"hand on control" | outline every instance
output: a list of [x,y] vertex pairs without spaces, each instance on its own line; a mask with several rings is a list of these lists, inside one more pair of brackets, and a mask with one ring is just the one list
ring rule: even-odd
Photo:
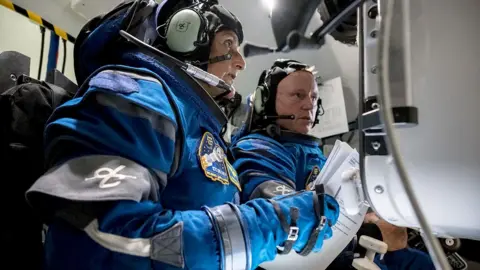
[[406,248],[408,239],[407,229],[402,227],[398,227],[389,223],[384,220],[380,218],[373,212],[372,213],[368,213],[365,217],[364,221],[367,223],[373,223],[377,225],[381,232],[383,240],[388,246],[388,251],[394,251]]

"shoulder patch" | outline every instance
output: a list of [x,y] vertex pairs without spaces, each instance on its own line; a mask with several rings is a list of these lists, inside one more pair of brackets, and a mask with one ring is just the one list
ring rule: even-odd
[[229,162],[227,159],[228,158],[225,158],[225,162],[227,169],[228,175],[231,183],[235,185],[238,189],[240,191],[242,191],[239,181],[238,175],[235,169]]
[[314,182],[320,173],[320,169],[316,164],[312,169],[312,170],[310,174],[307,178],[305,182],[306,188],[308,190],[314,187],[310,184]]
[[101,72],[92,78],[89,82],[89,86],[107,89],[117,93],[126,94],[136,93],[140,91],[140,87],[139,83],[126,72],[111,70],[106,70]]
[[226,158],[225,152],[214,137],[210,132],[205,132],[200,143],[198,151],[198,156],[202,169],[207,177],[213,181],[217,181],[225,185],[229,185],[229,178],[227,170],[227,166],[225,162]]

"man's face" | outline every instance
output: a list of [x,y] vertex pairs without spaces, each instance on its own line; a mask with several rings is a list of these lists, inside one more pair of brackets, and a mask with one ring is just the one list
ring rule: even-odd
[[291,131],[306,134],[309,132],[315,119],[315,113],[317,109],[318,93],[318,88],[313,74],[308,71],[297,71],[290,74],[280,82],[277,88],[276,105],[277,115],[294,115],[296,119],[292,120],[282,119],[276,121],[280,126]]
[[[212,58],[218,56],[222,56],[228,53],[232,55],[232,60],[226,60],[211,64],[208,65],[208,72],[215,75],[226,82],[227,84],[232,85],[239,72],[245,68],[245,61],[239,50],[239,44],[237,35],[232,30],[227,30],[217,32],[212,43],[209,57]],[[225,98],[233,98],[235,91],[231,91],[233,92]]]

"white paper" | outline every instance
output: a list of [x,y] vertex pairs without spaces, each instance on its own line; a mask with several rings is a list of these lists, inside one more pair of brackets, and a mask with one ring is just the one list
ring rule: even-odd
[[342,78],[338,77],[325,82],[319,87],[319,96],[322,100],[322,105],[324,110],[324,114],[320,118],[319,124],[315,125],[310,134],[319,138],[323,138],[344,133],[349,131],[347,115],[341,79]]
[[[320,174],[315,181],[315,183],[324,183],[326,193],[337,198],[340,206],[340,213],[339,218],[333,229],[333,237],[325,241],[321,252],[317,253],[312,253],[308,256],[304,257],[297,254],[293,251],[287,255],[278,255],[274,261],[262,264],[261,267],[270,270],[288,270],[292,269],[313,270],[319,270],[326,269],[348,244],[356,234],[363,222],[368,207],[362,203],[359,210],[358,214],[352,215],[347,214],[344,206],[346,200],[350,199],[351,194],[342,191],[341,187],[348,184],[355,185],[354,181],[347,183],[344,177],[342,177],[343,172],[359,166],[358,160],[359,156],[357,151],[344,142],[337,141]],[[362,201],[357,198],[353,198],[357,203]]]
[[[316,184],[322,183],[325,184],[330,180],[333,174],[337,171],[344,161],[354,150],[347,143],[337,140],[332,151],[325,164],[321,172],[315,181]],[[358,158],[357,161],[358,164]]]

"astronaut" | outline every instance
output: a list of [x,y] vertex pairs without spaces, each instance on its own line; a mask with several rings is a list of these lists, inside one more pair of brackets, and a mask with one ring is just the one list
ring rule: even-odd
[[[325,163],[326,159],[319,147],[319,140],[307,134],[314,124],[318,122],[323,110],[318,95],[318,89],[313,67],[291,59],[280,59],[275,61],[271,68],[263,72],[259,80],[259,85],[254,94],[250,96],[250,102],[251,108],[245,124],[238,133],[233,136],[231,149],[235,160],[233,164],[238,173],[241,186],[243,190],[242,202],[258,198],[270,198],[300,190],[312,188],[312,182],[316,179]],[[385,260],[376,259],[376,263],[383,269],[426,269],[434,269],[431,261],[426,254],[406,247],[406,229],[399,228],[384,222],[378,222],[378,217],[375,222],[382,234],[377,237],[389,244],[389,251],[385,256]],[[353,240],[327,269],[353,269],[352,264],[356,247]],[[372,223],[371,213],[369,214],[366,223]]]
[[[258,199],[239,204],[241,190],[236,171],[231,165],[220,133],[227,120],[215,100],[231,97],[224,89],[210,87],[190,76],[173,60],[143,46],[139,47],[122,38],[126,32],[143,42],[180,60],[194,64],[231,85],[245,64],[238,50],[243,38],[242,25],[235,16],[215,1],[156,1],[138,0],[123,4],[105,15],[90,21],[82,30],[75,45],[75,72],[80,88],[75,98],[58,108],[50,118],[45,131],[45,154],[49,170],[33,184],[26,195],[29,202],[48,224],[45,246],[45,269],[253,269],[263,262],[275,259],[278,247],[291,243],[295,251],[305,253],[320,251],[324,240],[330,238],[339,214],[339,206],[335,199],[321,192],[305,191],[269,199]],[[222,149],[223,160],[202,164],[201,159]]]
[[241,201],[247,201],[254,198],[268,198],[293,192],[303,190],[316,179],[327,160],[319,147],[321,140],[307,134],[317,121],[322,109],[321,103],[318,97],[318,89],[314,74],[314,67],[289,59],[278,59],[270,69],[263,72],[259,80],[259,85],[254,94],[249,97],[252,109],[245,125],[233,136],[231,149],[235,159],[234,166],[238,173],[243,191]]

